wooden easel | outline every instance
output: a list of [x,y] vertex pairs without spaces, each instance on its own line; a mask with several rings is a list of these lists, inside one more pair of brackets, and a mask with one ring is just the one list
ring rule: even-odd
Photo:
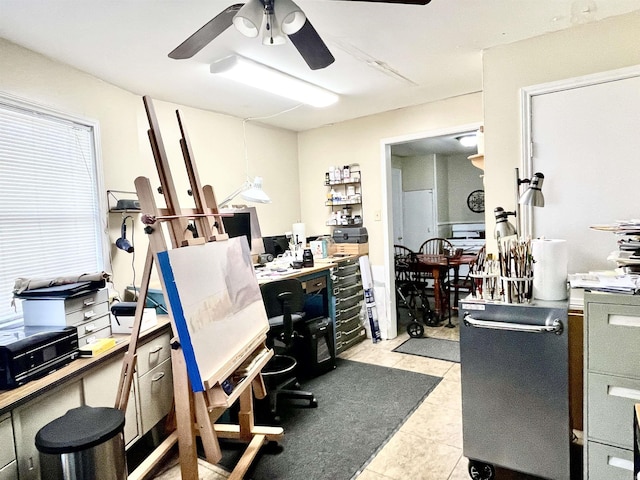
[[[194,392],[188,377],[185,359],[177,335],[177,329],[169,301],[168,308],[174,335],[171,356],[173,369],[175,422],[177,427],[157,449],[129,476],[130,480],[145,479],[178,441],[182,480],[198,480],[198,458],[196,448],[196,435],[200,435],[207,463],[217,464],[222,456],[217,438],[239,439],[249,444],[229,478],[241,480],[265,441],[280,441],[284,430],[278,427],[256,426],[254,422],[253,397],[264,398],[266,392],[260,371],[274,354],[265,344],[268,327],[254,338],[249,339],[245,349],[223,364],[205,381],[205,390]],[[228,239],[221,221],[214,223],[215,229],[210,226],[210,219],[220,219],[213,189],[200,184],[189,140],[179,112],[176,112],[182,136],[180,142],[196,208],[181,210],[151,98],[143,97],[150,126],[148,133],[167,208],[158,208],[155,202],[149,179],[145,177],[137,177],[135,184],[143,214],[142,218],[149,243],[129,348],[124,358],[115,408],[125,411],[133,378],[137,345],[153,263],[158,264],[158,253],[168,250],[161,225],[166,223],[173,248],[202,244],[212,241],[223,241]],[[216,424],[214,423],[235,401],[239,401],[240,411],[238,425]],[[242,379],[231,391],[223,389],[223,382],[233,376]],[[197,239],[189,227],[188,219],[193,219],[198,234]],[[167,298],[167,289],[160,274],[163,291]]]

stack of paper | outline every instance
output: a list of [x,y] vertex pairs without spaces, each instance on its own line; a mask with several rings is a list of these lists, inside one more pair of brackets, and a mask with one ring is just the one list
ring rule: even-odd
[[624,274],[618,275],[607,272],[592,272],[588,273],[569,274],[569,278],[571,288],[582,288],[587,290],[627,294],[634,294],[640,290],[640,275],[632,274]]

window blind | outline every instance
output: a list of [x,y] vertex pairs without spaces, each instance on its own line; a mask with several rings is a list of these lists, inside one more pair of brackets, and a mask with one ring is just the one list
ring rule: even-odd
[[4,102],[0,100],[0,325],[21,318],[20,301],[12,308],[13,286],[17,277],[44,278],[97,272],[103,270],[101,223],[94,133],[94,128],[53,114]]

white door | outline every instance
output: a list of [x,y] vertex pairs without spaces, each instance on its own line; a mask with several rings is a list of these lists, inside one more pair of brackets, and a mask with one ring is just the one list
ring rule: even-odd
[[424,241],[428,239],[436,236],[435,210],[434,205],[433,190],[429,189],[425,190],[409,191],[403,193],[403,221],[404,245],[412,250],[417,251]]
[[393,244],[398,244],[403,245],[403,203],[402,180],[402,170],[397,168],[392,168],[392,206],[393,238]]

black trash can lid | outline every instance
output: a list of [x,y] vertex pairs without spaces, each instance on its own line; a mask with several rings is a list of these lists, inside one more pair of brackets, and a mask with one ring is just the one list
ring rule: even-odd
[[43,427],[37,433],[35,439],[35,446],[41,453],[54,454],[73,453],[88,449],[107,441],[123,430],[125,421],[125,413],[118,409],[106,407],[96,407],[82,406],[68,411],[65,415],[54,420]]

